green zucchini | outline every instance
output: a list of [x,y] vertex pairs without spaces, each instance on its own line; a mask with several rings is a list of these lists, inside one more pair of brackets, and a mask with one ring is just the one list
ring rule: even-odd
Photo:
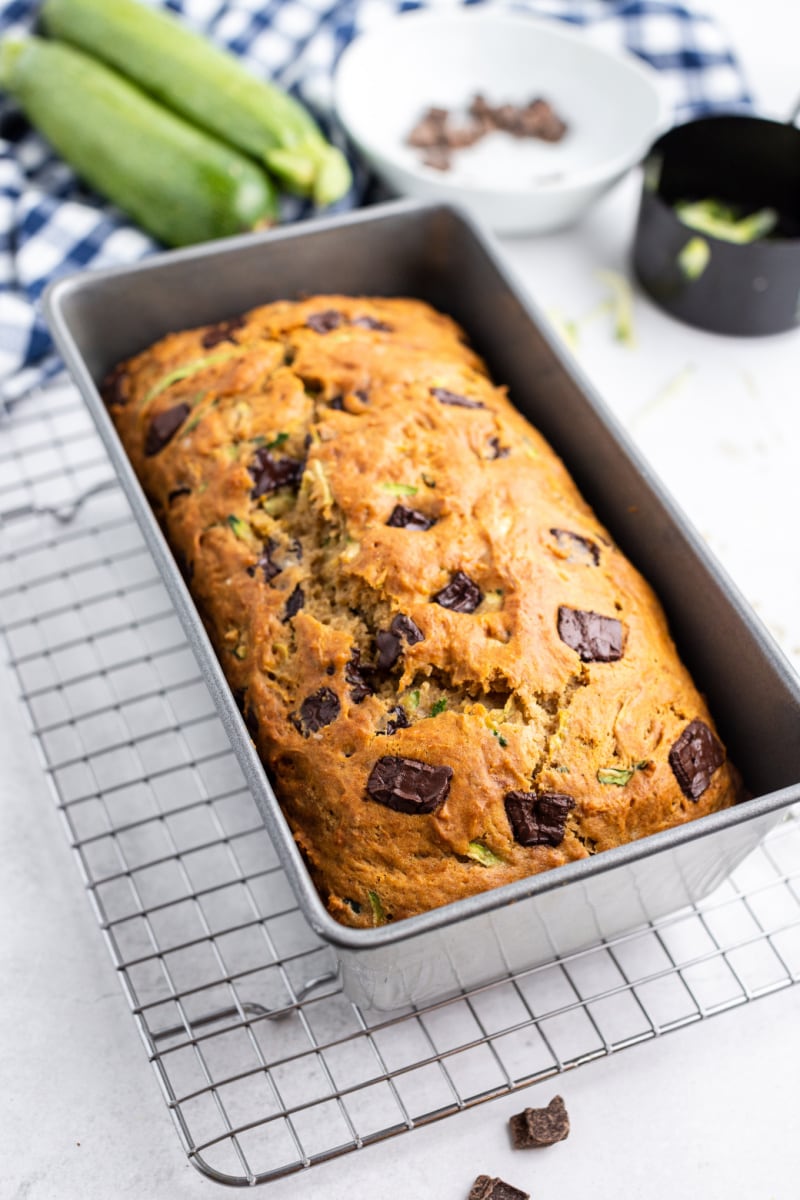
[[276,199],[271,181],[257,164],[164,109],[117,74],[71,47],[34,37],[0,43],[0,86],[15,96],[34,125],[84,180],[134,218],[147,232],[168,245],[184,245],[234,234],[271,222],[276,217]]
[[351,184],[348,163],[339,150],[328,143],[307,110],[280,88],[251,74],[230,54],[218,48],[168,14],[148,8],[134,0],[45,0],[41,13],[46,31],[75,45],[122,72],[172,110],[259,160],[292,192],[311,197],[322,206],[341,198]]

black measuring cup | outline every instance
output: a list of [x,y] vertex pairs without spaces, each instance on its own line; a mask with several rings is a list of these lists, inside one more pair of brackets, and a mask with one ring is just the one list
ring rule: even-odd
[[[716,332],[737,335],[760,335],[786,331],[800,324],[800,130],[795,123],[800,113],[800,104],[788,123],[742,115],[707,116],[671,129],[656,141],[645,159],[643,188],[633,250],[633,267],[643,287],[661,307],[687,323]],[[715,199],[748,213],[770,207],[778,212],[778,224],[767,236],[744,244],[736,244],[688,227],[675,213],[676,203]]]

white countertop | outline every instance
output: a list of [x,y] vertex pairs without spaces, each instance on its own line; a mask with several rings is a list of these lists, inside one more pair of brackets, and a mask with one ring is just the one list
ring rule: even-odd
[[[793,988],[598,1061],[549,1082],[270,1185],[269,1197],[326,1200],[413,1197],[462,1200],[476,1174],[489,1171],[531,1191],[535,1200],[612,1200],[645,1197],[649,1200],[797,1200],[800,1144],[795,1135],[800,1055],[800,989]],[[0,669],[0,1153],[0,1196],[29,1200],[97,1200],[118,1197],[169,1200],[218,1194],[183,1155],[82,888],[9,671]],[[798,668],[800,664],[800,560],[796,530],[800,485],[795,459],[800,442],[800,405],[797,398],[800,343],[797,333],[753,341],[718,338],[680,326],[637,295],[635,348],[616,343],[607,312],[591,314],[606,293],[594,272],[624,265],[635,213],[637,181],[630,177],[579,228],[548,239],[507,241],[506,255],[544,309],[579,323],[578,358]],[[765,115],[786,116],[799,92],[800,11],[783,0],[716,0],[708,6],[724,20],[737,43]],[[547,1101],[557,1090],[565,1096],[574,1130],[566,1144],[523,1156],[509,1149],[504,1124],[511,1112]]]

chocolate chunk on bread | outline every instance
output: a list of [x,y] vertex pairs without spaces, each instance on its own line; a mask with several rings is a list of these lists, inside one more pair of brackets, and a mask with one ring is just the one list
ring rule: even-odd
[[560,460],[493,382],[453,321],[415,300],[322,296],[298,302],[277,302],[206,327],[170,335],[111,372],[105,392],[112,418],[186,577],[300,848],[331,912],[346,925],[366,925],[399,919],[619,845],[734,803],[734,776],[703,699],[679,660],[658,601],[582,499]]

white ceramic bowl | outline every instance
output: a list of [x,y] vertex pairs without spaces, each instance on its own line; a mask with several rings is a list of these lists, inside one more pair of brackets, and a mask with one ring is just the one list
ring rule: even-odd
[[[354,143],[394,193],[461,203],[499,233],[542,232],[570,224],[642,157],[665,124],[666,109],[657,73],[635,57],[599,47],[582,32],[560,23],[492,9],[468,8],[452,11],[415,11],[392,18],[354,40],[341,57],[334,82],[337,112]],[[537,95],[546,98],[570,127],[562,140],[554,144],[492,132],[470,149],[455,151],[451,170],[443,172],[422,165],[420,152],[404,143],[415,122],[430,105],[464,110],[475,93],[482,92],[490,103],[523,104]]]

